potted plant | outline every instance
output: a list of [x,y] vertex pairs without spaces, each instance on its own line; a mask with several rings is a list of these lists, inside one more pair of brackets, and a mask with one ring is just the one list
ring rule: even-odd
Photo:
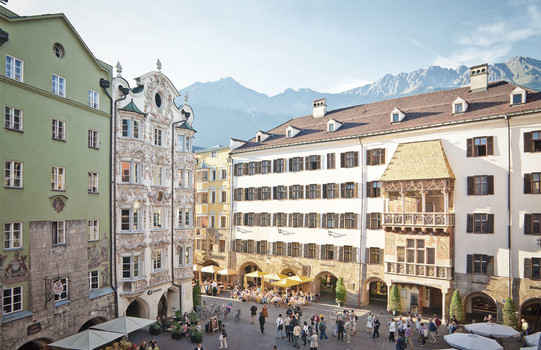
[[219,331],[221,332],[222,328],[222,320],[218,320]]
[[198,330],[197,330],[196,326],[191,326],[190,329],[190,339],[192,343],[200,343],[202,340],[202,333]]
[[465,318],[462,302],[461,296],[458,290],[455,290],[452,297],[450,304],[449,312],[449,316],[455,316],[459,322],[464,320]]
[[401,309],[401,305],[399,292],[397,284],[393,284],[391,288],[391,290],[389,298],[389,311],[391,311],[395,316]]
[[192,312],[188,314],[188,318],[189,318],[191,324],[193,325],[194,324],[198,324],[196,323],[200,320],[198,320],[198,315],[194,312]]
[[161,330],[160,326],[158,322],[154,322],[156,323],[151,324],[149,328],[149,333],[152,335],[159,335]]
[[178,322],[173,322],[172,327],[171,334],[171,338],[174,339],[181,339],[183,335],[182,332],[182,327],[180,323]]
[[196,280],[196,282],[193,288],[193,295],[192,293],[193,299],[193,304],[194,308],[202,306],[201,305],[201,290],[199,282],[199,280]]
[[346,300],[346,290],[344,285],[344,281],[342,277],[340,277],[337,282],[336,288],[335,291],[335,295],[336,301],[340,307],[343,306]]
[[174,317],[175,321],[181,322],[183,318],[183,314],[181,310],[177,310],[175,311],[175,315]]

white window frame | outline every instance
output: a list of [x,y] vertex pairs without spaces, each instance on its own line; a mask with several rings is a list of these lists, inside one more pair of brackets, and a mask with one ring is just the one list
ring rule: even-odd
[[63,286],[63,290],[62,294],[59,295],[55,294],[54,296],[55,302],[63,301],[64,300],[68,300],[69,294],[69,281],[67,277],[64,277],[57,280],[53,282],[55,283],[58,281],[60,281],[61,282]]
[[5,68],[5,73],[6,77],[20,82],[24,82],[24,61],[10,55],[6,55]]
[[191,188],[193,187],[193,183],[192,172],[191,170],[185,170],[186,181],[184,181],[185,185],[185,188]]
[[11,106],[5,105],[4,112],[4,127],[9,130],[23,131],[23,111],[20,109]]
[[[122,256],[122,279],[135,279],[140,277],[143,273],[142,268],[143,270],[142,257],[139,253],[135,255],[128,255]],[[129,272],[130,276],[125,278],[124,274],[126,271],[124,268],[127,266],[123,263],[125,258],[129,258]],[[137,259],[137,263],[136,265],[136,261]]]
[[165,262],[163,249],[156,249],[152,251],[152,270],[155,271],[161,270],[166,268],[165,267],[164,262]]
[[53,245],[62,245],[66,244],[65,225],[65,221],[52,221],[52,237]]
[[163,208],[155,208],[153,209],[152,218],[152,228],[154,229],[158,229],[160,230],[165,228],[165,224],[163,212]]
[[95,149],[99,149],[99,131],[98,131],[90,129],[88,131],[88,147],[91,148]]
[[185,246],[182,245],[178,246],[178,265],[180,266],[184,266],[184,257],[185,259],[184,252],[184,247]]
[[183,152],[185,151],[185,136],[183,135],[178,135],[177,138],[177,150]]
[[155,186],[163,186],[164,168],[163,166],[157,165],[153,165],[152,172],[152,185]]
[[91,89],[89,89],[89,107],[96,109],[99,109],[99,93]]
[[185,261],[185,265],[189,265],[188,266],[193,264],[193,247],[191,246],[184,246]]
[[[140,209],[128,208],[121,208],[120,215],[119,220],[120,218],[120,231],[124,232],[139,231],[140,231],[141,227],[140,223],[141,217],[140,213]],[[123,222],[122,223],[123,218],[122,211],[128,211],[128,230],[125,230],[122,228]]]
[[221,169],[221,180],[226,180],[227,178],[227,169]]
[[88,220],[88,240],[89,242],[94,241],[99,241],[99,220],[95,219],[91,219],[93,220]]
[[66,79],[60,75],[54,74],[52,76],[52,93],[59,96],[64,97],[66,97]]
[[185,146],[184,151],[187,152],[191,153],[192,151],[192,138],[187,136],[185,140],[186,142]]
[[216,226],[216,219],[215,215],[210,215],[209,226],[211,228],[215,228]]
[[4,250],[18,249],[22,248],[23,224],[22,222],[5,222],[4,225]]
[[89,290],[96,290],[100,288],[100,277],[99,270],[91,270],[93,271],[89,271]]
[[52,139],[56,140],[65,141],[65,137],[66,123],[61,120],[52,118]]
[[8,160],[4,160],[4,187],[9,188],[23,188],[23,162]]
[[65,191],[65,169],[66,168],[53,166],[52,169],[52,176],[51,189],[54,191]]
[[99,189],[98,184],[99,184],[98,179],[98,175],[100,175],[96,172],[88,172],[88,193],[94,194],[98,194],[99,193]]
[[161,147],[163,147],[163,130],[159,128],[154,128],[153,137],[153,145]]
[[23,286],[16,286],[12,287],[5,287],[3,290],[2,304],[3,306],[3,314],[5,315],[17,312],[23,310],[23,290],[24,292]]

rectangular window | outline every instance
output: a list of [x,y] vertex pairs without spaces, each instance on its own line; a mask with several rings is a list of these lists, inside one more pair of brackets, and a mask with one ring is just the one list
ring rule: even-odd
[[467,214],[467,233],[479,233],[481,234],[494,233],[494,214],[478,213],[473,214]]
[[478,176],[471,176],[467,177],[467,191],[468,195],[490,195],[494,194],[494,175],[480,175]]
[[157,186],[162,186],[163,184],[163,166],[153,165],[152,178],[152,185]]
[[23,187],[23,163],[16,161],[4,161],[4,187],[21,188]]
[[486,255],[475,254],[474,257],[474,273],[485,274],[487,274],[488,258],[488,256]]
[[294,186],[290,186],[290,198],[288,199],[302,199],[303,197],[303,186],[301,185],[292,185]]
[[12,223],[4,223],[4,248],[5,250],[22,248],[22,222],[16,222]]
[[122,161],[121,164],[121,182],[124,183],[130,183],[131,179],[131,162],[127,161]]
[[94,172],[88,172],[88,193],[98,193],[98,173]]
[[480,157],[489,155],[493,155],[493,136],[489,136],[485,137],[478,137],[467,139],[467,157]]
[[284,243],[285,242],[279,241],[277,242],[276,243],[276,248],[275,255],[280,255],[280,256],[284,255]]
[[522,103],[522,94],[520,93],[518,94],[514,94],[512,95],[513,103],[514,104],[518,104]]
[[192,152],[192,138],[188,137],[186,137],[185,147],[185,151],[188,152]]
[[6,58],[5,73],[6,77],[12,79],[22,82],[23,82],[23,61],[14,57],[7,55],[6,54]]
[[155,229],[159,229],[163,227],[162,224],[162,209],[160,208],[158,209],[154,209],[153,212],[153,228]]
[[22,110],[8,106],[5,106],[5,128],[11,130],[22,131],[22,127],[23,115]]
[[122,209],[121,212],[121,230],[124,231],[138,231],[139,229],[139,209]]
[[335,153],[328,153],[327,156],[327,169],[335,169],[336,165],[335,157]]
[[345,225],[344,225],[346,229],[356,229],[357,227],[357,214],[353,213],[345,213]]
[[282,157],[281,159],[275,159],[274,162],[274,173],[281,173],[285,171],[285,161]]
[[338,226],[339,215],[334,213],[327,213],[326,216],[326,227],[330,229],[333,228],[337,228]]
[[198,181],[208,181],[208,171],[206,170],[202,170],[204,171],[198,171],[197,173]]
[[286,191],[286,187],[284,186],[278,186],[273,188],[276,190],[275,194],[274,199],[281,200],[287,199]]
[[291,172],[295,172],[303,170],[303,158],[301,157],[294,157],[289,159],[289,171]]
[[462,113],[463,111],[463,105],[462,103],[458,103],[454,105],[455,109],[454,107],[454,113]]
[[541,173],[527,173],[525,174],[524,175],[524,193],[527,194],[540,194],[541,192]]
[[397,246],[397,261],[400,262],[405,262],[405,247],[403,246]]
[[356,184],[352,182],[348,182],[346,183],[342,183],[341,186],[341,197],[344,198],[355,198],[357,197],[356,192]]
[[55,74],[53,74],[52,77],[52,93],[60,96],[65,97],[66,89],[66,82],[65,78],[62,77]]
[[60,120],[52,119],[52,139],[57,140],[65,141],[65,122]]
[[381,229],[381,213],[368,213],[367,216],[367,228],[370,229]]
[[316,184],[311,184],[309,185],[308,186],[308,196],[306,196],[310,199],[315,199],[319,198],[319,194],[320,190],[319,186]]
[[88,223],[88,241],[98,241],[99,239],[99,220],[89,220]]
[[211,194],[211,198],[210,203],[216,203],[216,191],[211,191],[210,194]]
[[122,119],[122,125],[121,132],[122,137],[130,137],[131,135],[131,120],[129,119]]
[[257,163],[255,162],[250,162],[248,166],[248,175],[253,175],[257,173]]
[[99,93],[95,91],[91,90],[89,90],[89,105],[90,107],[95,109],[99,109]]
[[141,273],[140,269],[141,265],[141,258],[138,254],[133,256],[126,256],[122,257],[122,278],[129,279],[131,279],[139,277]]
[[309,216],[308,217],[308,227],[310,228],[314,228],[318,227],[318,220],[319,214],[317,213],[310,213],[305,215]]
[[375,247],[370,247],[368,252],[369,254],[368,260],[370,264],[383,264],[383,250],[379,248]]
[[323,247],[323,254],[322,258],[328,260],[334,260],[334,246],[330,244],[329,244],[321,246]]
[[298,242],[294,242],[292,243],[291,244],[291,252],[290,256],[295,257],[299,257],[300,255],[300,244]]
[[227,191],[221,191],[220,200],[221,203],[223,203],[227,202]]
[[312,258],[312,259],[316,258],[316,244],[312,243],[309,243],[307,246],[308,248],[306,253],[305,254],[306,256],[304,257],[308,258]]
[[381,189],[381,182],[377,181],[367,182],[367,197],[374,198],[380,197]]
[[65,221],[53,221],[52,224],[52,233],[53,245],[57,245],[64,244],[66,243],[65,238]]
[[94,130],[88,130],[88,147],[91,148],[98,149],[99,147],[99,132]]
[[94,290],[99,289],[99,270],[94,270],[89,272],[89,288],[90,290]]
[[8,314],[20,311],[23,309],[23,290],[22,286],[17,286],[9,288],[5,287],[4,286],[2,303],[3,307],[3,313]]
[[215,171],[214,169],[210,171],[211,178],[209,179],[212,181],[216,181],[216,169]]
[[534,214],[524,214],[524,234],[541,235],[541,214],[537,213],[532,213]]
[[51,189],[57,191],[64,191],[65,189],[65,168],[61,167],[52,167]]
[[434,265],[435,263],[435,248],[426,248],[426,264]]
[[184,135],[178,135],[177,142],[177,150],[182,152],[184,151],[185,143]]
[[534,131],[532,132],[528,132],[523,134],[524,138],[524,152],[541,152],[541,131]]
[[292,227],[303,227],[303,214],[301,213],[293,213],[292,216]]
[[162,146],[162,130],[157,128],[154,128],[154,137],[153,141],[154,145],[158,146]]
[[[227,178],[227,171],[226,169],[222,169],[221,172],[221,178],[222,180],[226,180]],[[270,165],[270,160],[269,163]]]
[[541,279],[541,258],[531,258],[531,262],[532,266],[531,269],[532,271],[531,278],[537,280]]
[[220,216],[220,227],[222,228],[226,228],[227,224],[227,217],[225,216]]
[[190,246],[185,246],[185,263],[188,265],[192,265],[193,261],[192,251],[192,247]]
[[271,161],[269,160],[264,160],[266,161],[262,161],[261,169],[261,173],[264,174],[272,173],[271,172]]
[[343,249],[343,255],[344,253],[343,260],[345,262],[353,262],[353,247],[351,246],[344,246]]
[[68,278],[62,278],[53,282],[56,284],[58,282],[62,283],[63,289],[61,294],[55,294],[54,299],[55,297],[55,302],[65,300],[69,299],[68,298]]
[[306,170],[316,170],[320,169],[320,158],[322,158],[318,155],[310,155],[312,156],[307,156],[305,160],[306,162]]
[[324,198],[331,199],[337,198],[337,184],[331,183],[323,185],[323,192]]
[[275,221],[275,226],[279,227],[283,227],[287,226],[287,217],[285,213],[276,213],[275,215],[274,213]]
[[379,148],[377,149],[367,150],[367,165],[380,165],[385,164],[385,149],[383,148]]
[[261,213],[260,216],[260,226],[266,227],[264,226],[270,226],[271,216],[271,214],[269,213]]
[[162,250],[153,250],[152,254],[152,258],[153,270],[158,270],[162,268]]

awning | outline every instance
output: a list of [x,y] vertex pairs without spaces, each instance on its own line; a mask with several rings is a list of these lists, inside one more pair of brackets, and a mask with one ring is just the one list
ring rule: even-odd
[[89,350],[97,348],[103,345],[111,342],[119,338],[124,336],[124,334],[90,329],[81,332],[47,345],[49,347],[55,347],[69,349],[85,350]]
[[230,269],[228,268],[224,268],[226,269],[219,270],[217,273],[217,274],[222,275],[235,275],[239,273],[235,270]]
[[212,265],[210,265],[201,268],[201,272],[208,273],[213,273],[213,274],[218,272],[219,271],[223,269],[218,266]]
[[288,276],[282,274],[272,273],[268,273],[270,274],[263,275],[263,278],[268,281],[273,280],[278,281],[287,278]]
[[454,174],[451,169],[440,140],[434,140],[430,141],[406,143],[399,144],[383,175],[381,176],[380,181],[393,181],[418,180],[455,178]]
[[278,281],[270,284],[273,286],[275,286],[285,288],[291,287],[302,283],[288,278],[285,278]]
[[287,277],[288,279],[300,282],[300,283],[304,283],[313,281],[314,279],[309,277],[297,276],[290,276],[292,277]]
[[247,277],[254,278],[261,277],[267,274],[267,273],[259,271],[254,271],[252,272],[251,272],[245,275]]
[[121,333],[126,335],[134,331],[142,328],[156,322],[155,320],[141,318],[135,317],[124,316],[90,327],[93,329],[97,329],[105,331]]

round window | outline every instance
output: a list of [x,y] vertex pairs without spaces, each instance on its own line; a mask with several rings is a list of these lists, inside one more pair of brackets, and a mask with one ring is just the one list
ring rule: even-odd
[[162,98],[160,94],[158,93],[156,93],[155,96],[155,103],[158,108],[161,108],[162,104]]
[[64,50],[62,45],[58,43],[55,43],[53,46],[53,51],[56,57],[61,58],[64,56]]

